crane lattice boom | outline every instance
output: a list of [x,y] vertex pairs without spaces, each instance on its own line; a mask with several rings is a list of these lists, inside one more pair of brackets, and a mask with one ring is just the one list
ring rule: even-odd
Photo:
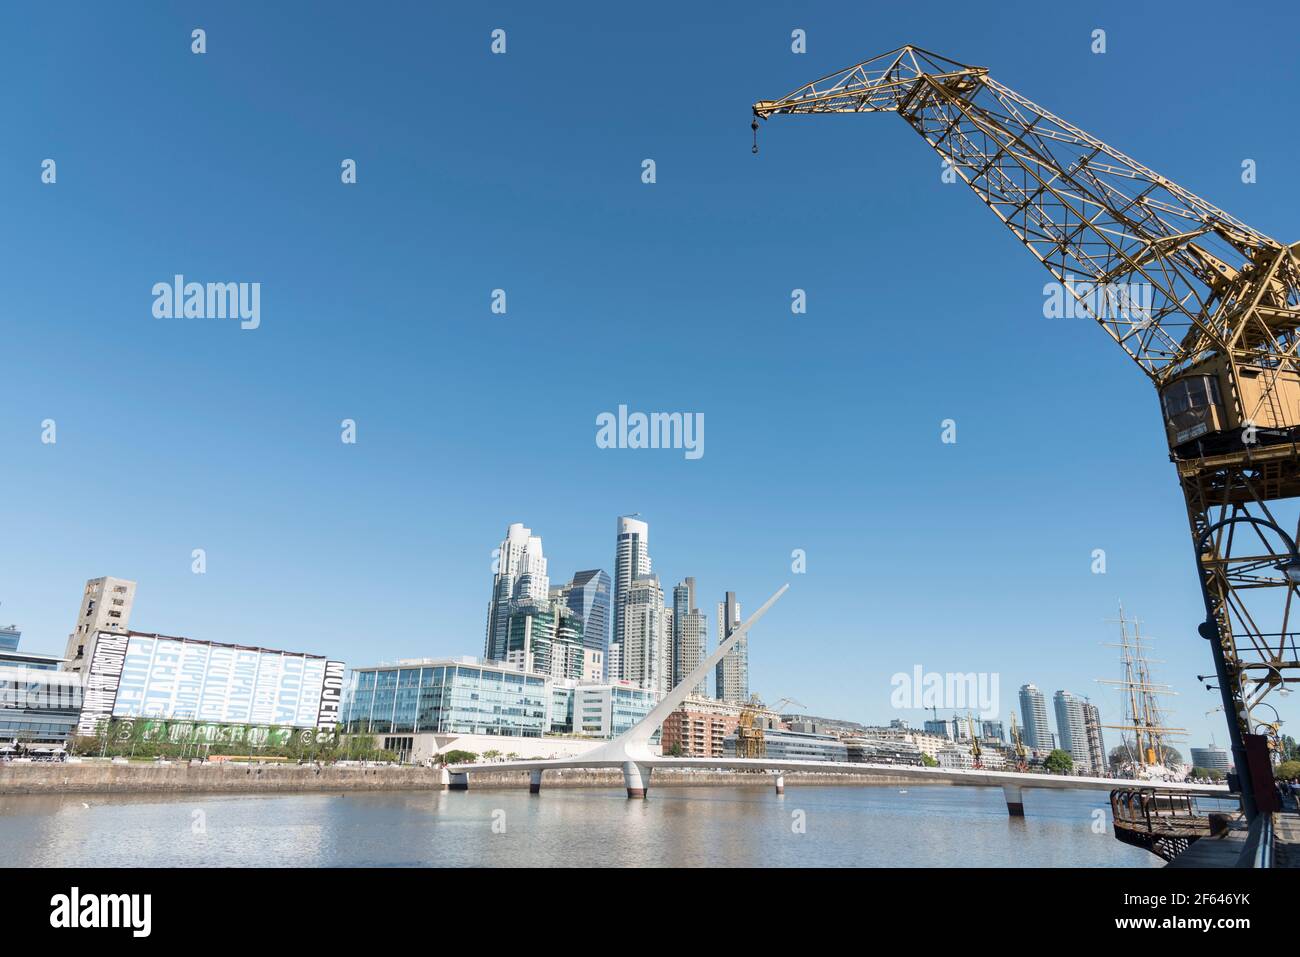
[[1234,352],[1245,360],[1295,363],[1300,322],[1300,244],[1286,247],[994,80],[985,68],[965,65],[912,46],[906,46],[804,85],[781,99],[754,104],[757,119],[783,114],[894,112],[904,117],[1149,376],[1160,385],[1207,356]]

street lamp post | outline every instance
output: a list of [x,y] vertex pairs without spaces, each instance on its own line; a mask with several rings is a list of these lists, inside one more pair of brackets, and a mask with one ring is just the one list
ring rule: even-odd
[[1274,712],[1275,719],[1273,722],[1255,721],[1253,730],[1258,734],[1261,728],[1267,732],[1271,740],[1270,750],[1272,751],[1271,761],[1275,766],[1280,759],[1281,749],[1281,735],[1280,728],[1284,722],[1275,706],[1268,702],[1258,702]]
[[[1234,766],[1241,795],[1243,811],[1248,821],[1253,820],[1258,814],[1253,782],[1250,773],[1241,723],[1250,721],[1249,713],[1239,713],[1234,698],[1232,681],[1239,681],[1229,675],[1218,622],[1205,574],[1202,569],[1199,575],[1207,619],[1198,627],[1199,634],[1210,642],[1225,716],[1227,720]],[[1206,551],[1212,534],[1228,525],[1243,522],[1272,529],[1280,536],[1288,550],[1288,559],[1277,566],[1292,584],[1300,584],[1300,558],[1294,541],[1280,526],[1269,520],[1247,515],[1237,515],[1222,520],[1207,527],[1198,538],[1196,556],[1199,571],[1202,556]]]

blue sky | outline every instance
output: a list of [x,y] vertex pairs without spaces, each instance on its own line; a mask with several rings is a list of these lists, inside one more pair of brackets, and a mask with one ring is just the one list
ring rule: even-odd
[[[1093,679],[1117,676],[1111,619],[1120,600],[1157,636],[1177,718],[1200,745],[1223,725],[1193,675],[1210,670],[1184,513],[1151,386],[1098,328],[1042,318],[1044,272],[966,188],[941,183],[938,157],[893,115],[770,121],[750,155],[749,104],[908,41],[972,64],[1282,241],[1296,240],[1295,111],[1294,8],[1237,21],[1181,3],[1176,16],[1127,2],[1071,11],[1034,5],[657,4],[617,11],[598,4],[485,4],[463,12],[428,3],[5,7],[6,148],[0,155],[4,402],[0,407],[0,619],[17,622],[30,649],[62,650],[85,578],[109,574],[138,580],[135,628],[341,656],[352,664],[410,656],[480,653],[493,549],[513,520],[543,536],[553,581],[613,561],[615,516],[638,511],[650,524],[650,553],[666,586],[694,574],[707,610],[729,589],[750,609],[788,579],[793,588],[751,638],[751,685],[770,701],[789,695],[819,714],[885,721],[894,671],[999,672],[1004,714],[1021,682],[1089,695],[1115,720],[1118,699]],[[152,317],[150,287],[179,273],[199,281],[261,281],[262,326]],[[705,413],[707,454],[596,448],[595,416],[618,408]],[[790,289],[807,289],[808,315],[790,314]],[[507,54],[489,53],[490,30],[507,30]],[[358,161],[358,184],[340,184],[342,159]],[[357,420],[358,444],[340,443],[341,419]],[[939,442],[942,419],[958,421],[958,444]],[[39,182],[44,158],[57,160],[58,184]],[[1240,183],[1242,159],[1257,160],[1258,183]],[[189,52],[194,27],[207,30],[207,54]],[[807,54],[790,53],[792,29],[807,30]],[[488,310],[494,288],[508,293],[505,317]],[[807,574],[789,574],[794,548],[807,551]],[[207,574],[190,573],[193,548],[207,550]],[[1093,29],[1107,30],[1107,54],[1089,52]],[[40,443],[43,419],[57,421],[57,445]],[[1107,574],[1090,573],[1094,548],[1107,550]],[[657,183],[640,182],[644,158],[656,160]]]

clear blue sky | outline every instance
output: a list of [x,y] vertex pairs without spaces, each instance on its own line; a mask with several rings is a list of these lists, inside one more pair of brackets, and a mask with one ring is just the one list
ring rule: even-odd
[[[430,2],[240,4],[6,6],[2,14],[5,147],[0,156],[4,402],[0,406],[0,619],[20,624],[26,648],[62,650],[85,578],[109,574],[138,580],[135,628],[330,654],[357,665],[400,656],[480,654],[493,548],[513,520],[543,536],[554,582],[583,567],[612,567],[615,515],[637,511],[651,524],[651,555],[666,586],[694,574],[707,610],[730,588],[749,610],[787,579],[794,587],[751,638],[752,686],[770,701],[790,695],[817,713],[878,722],[891,717],[889,675],[912,669],[1000,672],[1004,715],[1022,682],[1089,695],[1115,720],[1118,699],[1093,679],[1118,676],[1109,625],[1119,599],[1158,636],[1177,716],[1199,743],[1225,732],[1192,676],[1209,670],[1186,522],[1151,386],[1098,328],[1041,318],[1044,272],[966,188],[941,183],[938,158],[893,115],[768,122],[751,156],[749,104],[907,42],[990,68],[998,79],[1281,240],[1298,239],[1300,135],[1293,124],[1298,14],[1280,3],[1235,20],[1184,2],[1173,15],[1127,1],[1074,10],[1033,3],[881,6],[861,4],[492,4],[469,12]],[[150,287],[178,273],[202,281],[261,281],[262,327],[152,317]],[[596,448],[594,417],[618,407],[705,413],[706,455]],[[789,295],[807,289],[809,314],[792,317]],[[507,30],[507,55],[490,55],[489,32]],[[358,185],[340,184],[342,159],[358,161]],[[358,421],[357,445],[339,442],[341,419]],[[488,311],[493,288],[507,290],[508,315]],[[792,549],[807,550],[808,573],[790,576]],[[958,444],[940,444],[942,419],[958,421]],[[206,28],[208,53],[190,54],[192,28]],[[191,574],[191,549],[207,549],[207,575]],[[1090,574],[1092,549],[1106,549],[1108,574]],[[807,54],[790,53],[791,29],[807,30]],[[58,161],[57,185],[40,184],[44,158]],[[1089,52],[1092,29],[1107,30],[1108,53]],[[1257,160],[1258,183],[1240,183],[1242,159]],[[641,184],[642,159],[656,160],[658,183]],[[57,421],[57,445],[39,442],[45,418]]]

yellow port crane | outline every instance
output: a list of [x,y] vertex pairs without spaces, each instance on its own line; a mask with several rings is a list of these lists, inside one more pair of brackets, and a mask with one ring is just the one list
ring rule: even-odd
[[1016,722],[1015,712],[1013,710],[1010,715],[1012,741],[1016,758],[1016,769],[1022,772],[1027,770],[1027,754],[1019,733]]
[[981,747],[979,741],[979,736],[976,724],[972,714],[968,711],[967,718],[967,723],[971,736],[971,753],[973,760],[973,767],[978,770],[983,768]]
[[[1062,304],[1095,321],[1157,388],[1169,449],[1186,505],[1206,614],[1200,633],[1210,643],[1237,769],[1248,769],[1247,741],[1259,760],[1250,711],[1269,693],[1299,679],[1300,645],[1290,619],[1300,568],[1294,537],[1279,524],[1268,504],[1300,497],[1300,245],[1278,242],[991,78],[986,67],[971,66],[908,45],[806,84],[786,96],[753,104],[756,153],[758,122],[779,115],[895,112],[917,131],[1013,234],[1056,278]],[[1246,815],[1256,815],[1251,774],[1241,774]]]
[[765,741],[761,718],[759,714],[764,708],[761,698],[756,694],[752,694],[748,703],[742,706],[736,731],[736,756],[740,758],[761,758],[765,756]]

